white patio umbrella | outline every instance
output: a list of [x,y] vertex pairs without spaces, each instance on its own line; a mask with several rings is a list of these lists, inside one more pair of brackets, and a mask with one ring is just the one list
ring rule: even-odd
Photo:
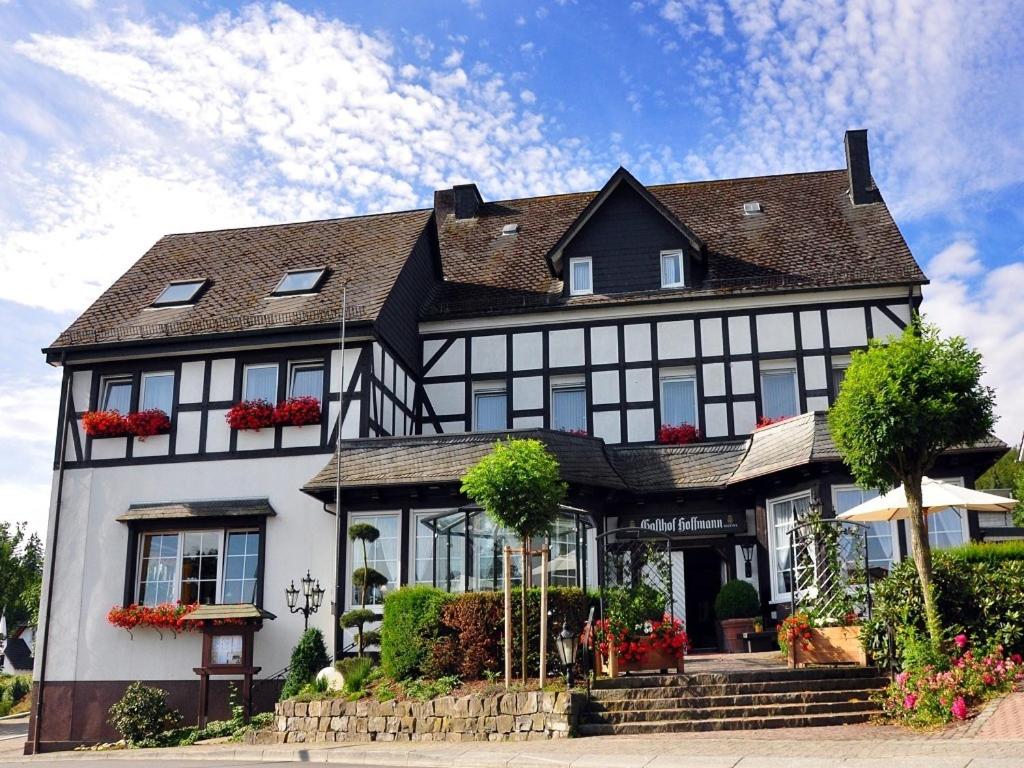
[[[950,507],[956,507],[976,511],[1001,512],[1010,511],[1018,504],[1017,500],[965,488],[945,482],[926,477],[922,478],[922,506],[924,515]],[[886,521],[910,518],[910,514],[906,495],[902,485],[885,494],[868,500],[838,516],[841,519],[859,522]]]

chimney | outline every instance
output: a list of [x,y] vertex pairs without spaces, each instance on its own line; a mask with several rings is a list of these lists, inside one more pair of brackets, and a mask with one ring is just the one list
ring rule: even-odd
[[871,174],[866,129],[845,131],[845,146],[850,196],[854,205],[860,205],[878,202],[882,199],[872,179]]
[[451,189],[436,190],[434,194],[434,209],[438,220],[442,220],[450,214],[454,214],[455,219],[462,220],[475,218],[483,201],[475,183],[455,185]]

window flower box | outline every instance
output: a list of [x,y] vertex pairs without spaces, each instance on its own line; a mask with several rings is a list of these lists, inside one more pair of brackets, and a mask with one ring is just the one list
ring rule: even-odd
[[185,621],[185,617],[199,606],[196,604],[178,603],[164,603],[152,606],[133,604],[126,606],[115,606],[108,611],[107,620],[111,625],[131,631],[138,628],[150,628],[159,630],[169,630],[173,633],[192,631],[195,627],[192,622]]
[[756,423],[755,430],[759,429],[788,420],[790,417],[782,417],[774,418],[762,416]]
[[105,438],[124,437],[129,435],[130,431],[127,419],[117,410],[111,411],[91,411],[83,414],[82,421],[83,427],[87,436],[95,438]]
[[141,440],[154,436],[169,433],[171,426],[170,417],[161,409],[149,409],[142,411],[131,413],[126,417],[127,426],[130,433]]
[[276,425],[301,427],[306,425],[319,424],[321,420],[321,413],[320,402],[316,397],[304,396],[289,399],[277,404],[274,413],[273,421]]
[[684,445],[697,442],[701,439],[700,431],[693,425],[684,423],[679,425],[662,425],[658,433],[657,442],[663,444]]
[[235,430],[249,430],[258,431],[263,428],[272,427],[274,423],[275,408],[270,403],[264,400],[252,400],[238,402],[226,413],[225,419],[230,427]]

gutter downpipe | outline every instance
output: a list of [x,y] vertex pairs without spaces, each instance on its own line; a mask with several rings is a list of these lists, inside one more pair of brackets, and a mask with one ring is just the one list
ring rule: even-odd
[[341,568],[341,549],[343,545],[341,516],[340,511],[341,477],[341,449],[346,387],[345,343],[347,307],[347,281],[343,285],[342,311],[339,327],[340,371],[339,392],[339,410],[337,420],[337,434],[335,452],[336,477],[335,484],[335,509],[336,525],[335,538],[336,542],[334,563],[335,567],[335,592],[333,625],[333,657],[337,660],[341,647],[340,620],[344,604],[343,583]]
[[[39,675],[36,699],[33,703],[34,715],[32,732],[25,748],[26,754],[38,754],[39,750],[43,709],[52,603],[62,500],[68,431],[70,422],[69,411],[73,381],[73,374],[69,373],[65,378],[65,389],[62,413],[62,427],[58,465],[58,482],[54,513],[54,525],[52,539],[49,543],[49,566],[48,570],[45,618],[43,629],[43,643],[40,655]],[[61,364],[63,368],[66,353],[62,353]]]

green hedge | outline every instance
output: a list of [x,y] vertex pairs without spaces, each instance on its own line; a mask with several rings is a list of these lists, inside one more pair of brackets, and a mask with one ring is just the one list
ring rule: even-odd
[[[953,549],[933,552],[934,589],[944,629],[950,639],[961,632],[966,633],[974,646],[1001,643],[1010,652],[1024,652],[1024,547],[1018,541],[1005,544],[973,544]],[[923,605],[916,569],[912,559],[908,558],[898,564],[886,578],[876,583],[872,588],[873,604],[872,618],[864,633],[868,647],[879,663],[887,664],[889,660],[885,648],[886,627],[897,629],[912,627],[922,634],[926,632]]]
[[[474,592],[450,595],[434,587],[401,587],[385,599],[381,646],[381,659],[384,672],[396,680],[457,675],[464,680],[480,679],[486,674],[503,671],[503,647],[504,598],[502,592]],[[548,594],[550,621],[548,669],[558,670],[558,661],[553,639],[566,619],[570,627],[581,630],[589,608],[589,597],[577,588],[550,588]],[[527,591],[528,665],[533,674],[539,669],[539,635],[540,589],[531,589]],[[512,597],[514,637],[513,654],[518,669],[519,641],[520,591],[514,588]]]

